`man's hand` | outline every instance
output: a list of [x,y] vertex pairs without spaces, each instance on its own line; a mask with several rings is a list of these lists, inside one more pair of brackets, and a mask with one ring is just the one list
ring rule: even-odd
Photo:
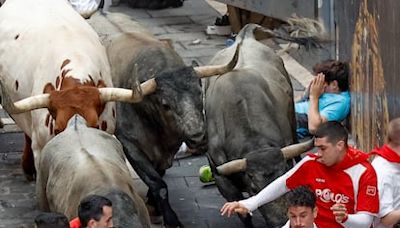
[[240,214],[244,216],[246,216],[249,212],[249,210],[241,204],[239,202],[235,201],[233,202],[229,202],[224,204],[220,211],[222,216],[224,216],[226,213],[229,218],[234,212],[235,212]]
[[335,219],[338,223],[342,223],[346,221],[348,217],[347,209],[346,208],[344,204],[341,204],[337,203],[332,206],[331,209],[332,210],[335,217]]
[[325,81],[325,75],[322,73],[320,73],[311,81],[310,86],[310,99],[311,97],[317,99],[324,93],[324,92],[326,84]]

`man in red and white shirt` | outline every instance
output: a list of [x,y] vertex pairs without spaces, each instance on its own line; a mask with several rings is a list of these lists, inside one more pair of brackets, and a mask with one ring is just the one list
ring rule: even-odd
[[221,208],[221,215],[227,214],[229,216],[234,212],[240,213],[244,215],[255,210],[260,206],[276,199],[290,190],[302,185],[308,186],[316,194],[317,200],[318,213],[315,222],[318,227],[324,227],[334,228],[338,227],[365,228],[370,226],[379,209],[379,199],[377,185],[377,179],[375,171],[368,161],[368,155],[352,148],[347,145],[348,134],[345,128],[339,123],[335,121],[330,121],[321,124],[315,134],[315,146],[319,148],[317,154],[311,154],[302,159],[298,164],[282,176],[271,183],[256,195],[245,200],[227,203]]
[[374,149],[371,153],[377,155],[372,162],[372,165],[376,170],[378,181],[378,187],[380,198],[380,207],[378,217],[381,219],[376,219],[374,223],[375,227],[379,228],[386,227],[393,227],[396,223],[400,222],[400,117],[392,120],[389,124],[387,139],[387,143],[382,148]]

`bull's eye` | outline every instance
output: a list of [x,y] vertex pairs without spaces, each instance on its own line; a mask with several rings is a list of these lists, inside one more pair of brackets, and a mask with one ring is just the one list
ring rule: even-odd
[[162,106],[165,111],[169,111],[171,108],[171,107],[164,98],[162,101]]

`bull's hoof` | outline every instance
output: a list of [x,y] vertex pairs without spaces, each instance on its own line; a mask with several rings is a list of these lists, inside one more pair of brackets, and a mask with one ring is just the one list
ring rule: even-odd
[[165,228],[183,228],[185,227],[181,224],[177,225],[164,225]]
[[30,174],[24,173],[24,175],[27,181],[35,181],[36,177],[36,175],[34,174]]
[[183,0],[174,0],[176,1],[172,1],[169,5],[170,7],[175,8],[182,7],[183,5]]
[[161,216],[150,216],[150,220],[152,224],[162,224],[163,222],[163,217]]
[[169,228],[182,228],[184,227],[181,223],[176,216],[175,212],[174,214],[175,218],[168,217],[170,218],[167,217],[169,216],[164,217],[164,227]]
[[22,164],[23,173],[25,177],[28,181],[34,181],[36,178],[36,171],[33,167],[33,170],[31,167],[27,167],[23,165]]
[[150,216],[150,220],[152,224],[162,224],[163,220],[163,218],[161,214],[157,212],[157,211],[154,206],[152,206],[148,204],[146,204],[146,207]]

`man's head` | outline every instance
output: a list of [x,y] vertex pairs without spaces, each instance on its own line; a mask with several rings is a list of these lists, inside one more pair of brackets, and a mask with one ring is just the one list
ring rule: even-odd
[[322,72],[325,76],[325,81],[327,84],[326,89],[325,87],[325,92],[331,93],[334,92],[339,92],[348,91],[349,89],[349,84],[348,80],[349,74],[349,67],[347,63],[342,62],[335,60],[327,60],[317,64],[313,67],[314,74],[316,75]]
[[390,146],[395,147],[399,147],[400,145],[400,118],[397,118],[390,121],[388,129],[387,142]]
[[336,121],[328,121],[320,125],[315,133],[315,141],[314,143],[315,147],[318,147],[318,155],[321,157],[317,160],[327,166],[331,166],[336,164],[343,160],[347,150],[348,133],[343,125]]
[[96,195],[90,195],[82,199],[78,208],[78,216],[81,223],[82,227],[95,228],[108,228],[113,227],[112,216],[112,202],[108,199],[102,196]]
[[58,228],[70,228],[68,218],[63,214],[52,212],[42,212],[36,216],[34,221],[35,223],[35,228],[53,228],[57,227]]
[[315,195],[308,187],[304,186],[300,186],[287,193],[286,199],[288,206],[288,215],[290,222],[290,228],[312,228],[314,220],[317,216],[318,210],[316,206],[316,199]]

